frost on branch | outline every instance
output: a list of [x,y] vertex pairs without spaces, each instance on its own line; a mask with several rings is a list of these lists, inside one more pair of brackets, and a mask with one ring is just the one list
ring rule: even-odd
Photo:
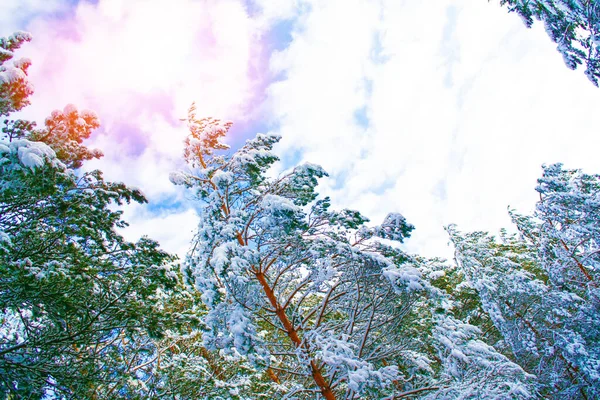
[[427,281],[423,279],[421,272],[419,269],[409,264],[400,267],[392,266],[388,267],[383,271],[383,275],[388,278],[397,292],[408,291],[420,291],[430,287]]
[[393,386],[393,382],[399,378],[400,374],[397,366],[386,366],[376,369],[373,364],[365,361],[357,354],[359,349],[356,345],[349,341],[347,335],[342,335],[338,338],[332,335],[334,332],[322,332],[314,331],[305,336],[305,340],[309,341],[312,347],[315,351],[316,358],[333,370],[339,371],[342,376],[347,376],[347,386],[349,391],[355,393],[366,393],[374,389],[387,388]]
[[401,243],[405,240],[404,239],[409,237],[413,229],[414,231],[414,226],[406,221],[405,217],[398,213],[390,213],[385,218],[382,224],[373,228],[365,229],[367,228],[362,228],[360,232],[361,237],[369,238],[375,236],[380,238],[392,240]]
[[318,183],[318,179],[328,175],[323,168],[317,165],[309,163],[305,163],[295,168],[293,173],[288,180],[287,190],[294,194],[293,201],[295,205],[304,206],[316,199],[317,195],[315,189]]
[[0,140],[0,169],[3,175],[9,173],[9,171],[28,169],[32,171],[43,166],[47,162],[51,165],[57,168],[65,168],[64,164],[57,160],[55,153],[50,147],[43,143],[31,141],[24,139],[10,141]]
[[237,172],[243,175],[247,183],[253,185],[259,184],[264,178],[263,176],[273,163],[280,159],[272,152],[274,146],[281,138],[276,135],[257,134],[255,138],[248,140],[244,146],[233,154],[230,161],[232,170]]

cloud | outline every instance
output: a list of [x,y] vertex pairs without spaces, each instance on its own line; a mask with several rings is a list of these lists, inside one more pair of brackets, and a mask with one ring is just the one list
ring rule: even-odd
[[[443,226],[453,222],[466,230],[495,230],[510,224],[506,212],[508,204],[528,212],[536,200],[534,188],[542,164],[561,160],[571,166],[600,172],[600,161],[592,151],[598,144],[597,128],[600,122],[600,98],[597,91],[584,77],[565,68],[559,55],[541,27],[526,30],[519,18],[509,14],[497,4],[470,0],[438,1],[434,6],[428,3],[390,0],[377,3],[364,1],[314,2],[298,23],[289,47],[271,57],[271,65],[283,78],[269,87],[269,102],[278,132],[283,135],[280,153],[322,164],[333,174],[321,190],[332,196],[337,205],[362,210],[377,223],[390,211],[401,211],[417,228],[408,245],[408,249],[430,256],[452,256]],[[355,118],[358,109],[362,118]]]
[[370,54],[374,39],[374,29],[378,22],[378,9],[374,3],[353,1],[312,2],[297,19],[294,29],[293,39],[287,48],[272,55],[270,62],[272,72],[285,78],[271,84],[268,89],[267,106],[272,123],[278,125],[283,138],[279,147],[282,155],[301,151],[305,157],[320,163],[332,173],[339,173],[352,166],[347,162],[359,158],[368,138],[364,134],[364,129],[356,124],[354,113],[364,106],[368,92],[367,72]]
[[[199,1],[183,0],[177,2],[128,0],[103,0],[95,4],[81,2],[69,18],[35,19],[28,25],[36,40],[27,50],[37,61],[32,68],[32,78],[40,87],[33,100],[39,104],[42,96],[47,96],[46,92],[52,92],[56,102],[76,101],[103,109],[108,116],[123,119],[142,108],[165,113],[185,109],[195,100],[200,110],[212,115],[229,115],[238,119],[243,118],[253,97],[260,78],[249,74],[249,65],[262,62],[256,59],[260,54],[260,33],[239,1]],[[163,107],[153,110],[153,98],[166,97],[173,102],[172,109]]]
[[3,0],[0,4],[0,36],[7,36],[18,30],[23,30],[25,24],[33,18],[43,18],[49,15],[55,15],[64,12],[69,8],[68,4],[60,0]]
[[170,250],[182,253],[191,238],[188,231],[195,217],[185,193],[168,182],[167,173],[181,165],[181,146],[187,130],[180,120],[194,99],[201,115],[227,118],[235,122],[231,143],[237,145],[259,125],[284,136],[277,150],[283,158],[279,171],[305,160],[323,165],[332,175],[320,187],[321,192],[332,197],[335,206],[361,210],[377,223],[389,212],[398,211],[417,227],[406,248],[428,256],[452,256],[443,225],[456,222],[462,230],[495,230],[510,224],[505,209],[510,205],[527,212],[536,202],[535,183],[541,164],[558,161],[593,172],[600,171],[600,160],[597,156],[600,100],[599,93],[582,75],[568,70],[540,25],[528,30],[519,19],[495,3],[478,0],[439,0],[434,3],[391,0],[197,0],[164,1],[152,0],[102,0],[70,6],[28,0],[25,9],[12,0],[6,10],[20,10],[10,23],[25,18],[36,40],[22,51],[34,61],[30,72],[37,89],[28,115],[39,120],[68,102],[96,110],[104,124],[91,143],[105,151],[107,157],[90,165],[104,170],[107,177],[140,187],[150,197],[150,206],[127,209],[131,238],[145,231],[158,236]]
[[[22,14],[28,16],[28,23],[20,28],[29,30],[34,36],[33,42],[23,48],[22,53],[33,60],[29,75],[36,89],[31,106],[22,113],[26,117],[41,121],[53,110],[69,103],[96,111],[103,125],[89,142],[90,147],[99,147],[105,154],[105,158],[88,163],[86,167],[103,169],[107,179],[121,181],[142,189],[152,203],[175,203],[171,211],[175,214],[171,219],[163,212],[154,216],[150,208],[130,207],[125,215],[131,224],[131,231],[139,232],[139,226],[149,227],[155,224],[187,245],[191,236],[179,231],[179,218],[190,210],[180,209],[185,202],[185,193],[167,180],[169,172],[182,166],[183,141],[188,131],[180,119],[186,117],[188,108],[194,100],[199,114],[235,120],[237,126],[252,125],[257,118],[255,104],[259,103],[266,83],[262,70],[266,69],[265,38],[270,23],[280,17],[269,10],[269,16],[258,8],[252,17],[245,2],[235,0],[178,1],[148,0],[101,0],[94,3],[83,1],[61,9],[60,13],[50,6],[30,1]],[[173,240],[165,242],[168,250],[181,249]],[[22,9],[15,1],[8,10]]]
[[124,235],[127,240],[136,241],[142,236],[147,236],[159,242],[162,248],[174,254],[178,255],[180,259],[183,259],[189,250],[193,234],[198,225],[198,215],[192,208],[169,209],[158,212],[151,211],[145,206],[136,205],[128,209],[130,215],[135,217],[134,223],[130,217],[125,219],[132,222],[128,228],[124,230]]

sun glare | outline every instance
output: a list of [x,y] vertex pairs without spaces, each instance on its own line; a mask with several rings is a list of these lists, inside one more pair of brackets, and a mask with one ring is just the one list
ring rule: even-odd
[[45,22],[57,35],[34,42],[39,53],[37,65],[45,65],[39,76],[33,76],[34,81],[53,82],[70,101],[78,94],[85,98],[91,97],[97,103],[116,106],[119,110],[131,107],[133,103],[151,101],[153,93],[160,93],[170,97],[170,101],[178,111],[185,112],[193,100],[205,114],[234,119],[244,119],[243,113],[256,95],[258,75],[248,72],[258,64],[263,63],[259,27],[249,18],[242,4],[233,1],[201,2],[183,0],[175,2],[153,1],[129,1],[109,0],[98,4],[80,3],[70,20],[52,20]]

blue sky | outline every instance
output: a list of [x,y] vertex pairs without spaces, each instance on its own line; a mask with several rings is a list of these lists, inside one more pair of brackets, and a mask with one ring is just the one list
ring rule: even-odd
[[15,29],[32,31],[35,40],[20,52],[32,59],[31,78],[37,90],[26,116],[41,121],[51,110],[71,103],[96,110],[104,124],[89,143],[104,150],[106,157],[90,166],[103,169],[108,177],[140,187],[150,199],[150,205],[129,207],[125,216],[132,224],[126,235],[132,238],[146,233],[160,241],[167,249],[184,255],[197,219],[190,195],[169,184],[168,172],[182,167],[180,155],[186,131],[180,120],[193,100],[197,102],[198,114],[234,120],[230,143],[235,149],[256,132],[274,132],[284,136],[277,149],[282,159],[279,171],[304,160],[323,165],[331,176],[322,182],[321,193],[331,196],[335,206],[359,209],[377,223],[389,212],[400,212],[417,227],[406,249],[429,256],[452,256],[443,226],[455,222],[462,230],[494,230],[511,225],[505,210],[509,205],[527,213],[536,203],[535,183],[541,164],[562,161],[568,166],[600,173],[600,160],[597,156],[600,95],[580,71],[569,71],[539,23],[527,30],[516,15],[510,15],[495,1],[478,0],[394,1],[330,0],[182,1],[99,0],[95,2],[9,0],[0,5],[0,24],[3,36]]

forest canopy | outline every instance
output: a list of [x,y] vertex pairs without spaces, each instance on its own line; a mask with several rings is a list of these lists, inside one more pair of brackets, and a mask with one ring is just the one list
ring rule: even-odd
[[[327,172],[318,164],[300,163],[277,174],[272,167],[280,160],[274,148],[282,137],[259,133],[234,150],[224,142],[234,123],[204,116],[192,104],[185,119],[189,133],[182,146],[184,167],[170,175],[172,184],[184,187],[198,211],[198,225],[184,259],[162,250],[158,242],[146,236],[132,242],[124,238],[123,206],[148,202],[141,190],[105,179],[102,171],[84,168],[104,154],[85,143],[101,125],[96,113],[69,104],[51,113],[42,124],[19,118],[19,112],[30,104],[33,88],[28,79],[29,59],[15,57],[15,52],[32,38],[25,32],[0,39],[0,226],[0,398],[63,399],[165,398],[182,399],[525,399],[600,399],[600,176],[555,164],[544,165],[534,189],[540,197],[532,214],[509,210],[513,233],[465,232],[453,224],[445,228],[455,251],[454,261],[408,253],[403,244],[416,228],[400,213],[392,211],[377,225],[358,210],[334,207],[335,201],[316,190]],[[600,75],[598,6],[593,2],[531,1],[501,1],[530,27],[535,19],[542,21],[569,68],[584,66],[587,77],[597,86]]]

